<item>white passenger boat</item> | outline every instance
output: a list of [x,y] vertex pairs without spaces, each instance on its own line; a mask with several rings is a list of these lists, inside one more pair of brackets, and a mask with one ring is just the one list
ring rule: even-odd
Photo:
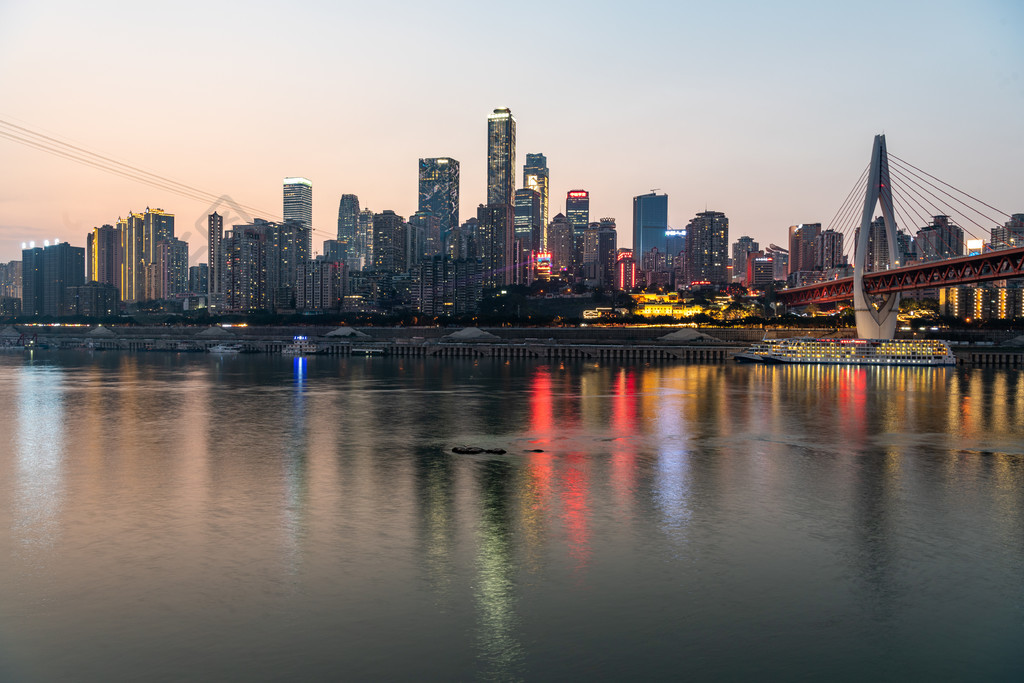
[[824,339],[803,338],[768,340],[753,344],[747,351],[733,356],[739,362],[825,364],[945,366],[956,364],[956,359],[946,342],[937,340]]
[[208,353],[224,355],[241,353],[244,347],[240,344],[223,344],[223,343],[207,348]]

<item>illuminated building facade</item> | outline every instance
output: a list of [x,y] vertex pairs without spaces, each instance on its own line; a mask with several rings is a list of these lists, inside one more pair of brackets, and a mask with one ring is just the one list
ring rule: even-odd
[[801,271],[810,271],[815,269],[816,256],[815,243],[821,232],[821,224],[817,223],[789,226],[789,255],[788,270],[790,274]]
[[1024,213],[1018,213],[1012,215],[1009,221],[1006,221],[1003,226],[996,226],[991,229],[990,242],[992,249],[1003,249],[1024,246]]
[[566,217],[572,227],[573,241],[573,259],[572,270],[578,269],[583,263],[585,233],[589,225],[589,192],[581,189],[567,191],[566,202]]
[[619,249],[616,258],[616,270],[615,287],[619,290],[629,291],[636,287],[637,281],[637,271],[636,264],[633,258],[633,251],[628,249]]
[[513,222],[515,242],[518,246],[519,254],[518,262],[523,265],[518,270],[516,277],[517,283],[528,284],[532,281],[533,266],[532,255],[541,249],[541,235],[542,231],[541,216],[541,196],[536,190],[526,188],[516,190],[514,198],[514,217]]
[[7,298],[20,300],[22,296],[22,265],[21,261],[12,261],[5,263],[0,263],[0,298]]
[[816,239],[815,248],[815,267],[825,270],[840,268],[846,264],[846,259],[843,252],[843,234],[830,228],[821,232]]
[[347,267],[343,261],[316,260],[303,262],[298,266],[296,281],[296,309],[302,311],[340,311],[347,291]]
[[547,251],[551,256],[551,276],[561,276],[565,273],[571,273],[573,262],[573,238],[572,227],[565,215],[558,213],[547,227]]
[[512,206],[515,187],[515,163],[516,121],[508,108],[498,108],[488,118],[488,162],[487,205],[503,204]]
[[918,258],[922,260],[932,260],[950,258],[964,255],[965,248],[964,233],[963,229],[951,222],[948,216],[942,215],[933,216],[933,223],[918,230],[916,237],[918,252]]
[[188,292],[194,295],[204,295],[208,294],[209,286],[209,269],[208,264],[201,263],[197,265],[189,267]]
[[223,247],[225,266],[224,283],[225,308],[238,312],[265,310],[273,310],[273,297],[267,285],[267,273],[266,232],[256,223],[244,225],[236,225],[223,237]]
[[482,262],[477,259],[453,259],[443,256],[435,256],[420,263],[418,267],[417,288],[414,298],[418,309],[424,313],[431,316],[460,315],[476,312],[483,295],[483,281]]
[[224,295],[225,258],[223,242],[224,237],[223,216],[215,212],[208,216],[208,266],[209,270],[207,282],[208,306],[214,308],[222,306]]
[[360,210],[359,200],[356,194],[342,194],[339,204],[337,231],[337,240],[340,250],[340,257],[343,261],[359,255],[357,247],[359,230],[358,225]]
[[355,263],[349,260],[350,270],[373,269],[373,221],[374,213],[369,208],[364,208],[359,214],[357,224],[357,235],[355,255]]
[[615,278],[617,247],[617,235],[615,218],[605,217],[598,222],[597,239],[597,285],[603,287],[613,287],[615,283]]
[[724,285],[729,284],[727,264],[729,255],[728,219],[723,212],[706,211],[697,214],[689,223],[687,228],[686,277],[689,282],[708,282],[713,285]]
[[760,251],[759,243],[749,236],[741,236],[732,246],[733,279],[742,281],[748,284],[748,255],[752,253]]
[[402,216],[398,215],[393,210],[387,210],[373,216],[373,270],[390,273],[398,273],[403,272],[407,269],[406,258],[406,225]]
[[112,226],[108,224],[93,229],[87,236],[86,282],[98,282],[115,286],[119,285],[119,274],[121,258],[119,249],[120,243],[117,230]]
[[540,196],[540,217],[541,233],[540,240],[535,249],[546,249],[546,240],[545,229],[548,223],[549,218],[549,171],[545,155],[540,153],[527,153],[523,174],[523,187],[536,191]]
[[296,221],[302,225],[305,230],[302,234],[306,240],[302,247],[302,251],[307,259],[312,252],[312,218],[313,188],[311,180],[301,177],[286,177],[283,182],[283,222]]
[[666,233],[668,229],[668,195],[652,193],[633,197],[633,252],[638,255],[655,248],[664,253],[666,249]]
[[457,160],[446,157],[419,159],[418,184],[418,211],[439,218],[440,242],[436,249],[428,248],[430,255],[440,254],[448,240],[452,231],[459,226],[460,182],[460,168]]
[[513,283],[515,255],[513,254],[514,246],[513,209],[510,204],[503,203],[499,204],[479,205],[477,214],[479,237],[482,252],[484,285],[491,287],[505,286]]
[[51,245],[47,241],[42,248],[27,245],[22,251],[22,311],[24,315],[33,316],[37,315],[55,317],[75,314],[74,303],[67,288],[83,285],[85,277],[85,248],[73,247],[66,242],[56,242]]

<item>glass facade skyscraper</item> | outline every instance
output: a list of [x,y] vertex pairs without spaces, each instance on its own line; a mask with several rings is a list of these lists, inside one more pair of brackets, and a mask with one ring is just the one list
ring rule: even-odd
[[459,161],[447,157],[419,159],[419,174],[418,211],[438,218],[440,222],[440,238],[442,246],[447,244],[452,230],[459,226],[459,198],[460,170]]
[[573,266],[578,267],[583,264],[584,244],[584,237],[589,224],[589,192],[581,189],[568,191],[566,199],[566,217],[572,226],[573,240]]
[[337,239],[341,259],[345,260],[356,255],[356,247],[358,232],[358,218],[360,211],[359,198],[353,194],[342,194],[339,205]]
[[540,206],[542,231],[541,244],[536,248],[541,249],[546,248],[545,229],[548,223],[549,211],[549,171],[545,155],[541,153],[527,153],[523,176],[523,187],[540,193],[541,208]]
[[634,197],[633,204],[633,247],[634,259],[640,262],[642,254],[656,247],[660,252],[665,253],[666,249],[666,238],[665,234],[668,229],[668,199],[667,194],[660,194],[651,193]]
[[488,118],[488,167],[487,200],[488,205],[501,204],[512,205],[515,186],[515,159],[516,121],[508,108],[498,108]]
[[304,246],[304,252],[308,255],[312,253],[312,181],[302,177],[286,177],[283,183],[283,221],[287,222],[291,220],[298,221],[306,228],[305,236],[308,241]]

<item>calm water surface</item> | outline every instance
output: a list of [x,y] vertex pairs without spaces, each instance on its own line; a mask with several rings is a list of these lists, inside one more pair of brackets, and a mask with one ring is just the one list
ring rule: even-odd
[[[724,679],[745,680],[1020,680],[1024,675],[1024,382],[1018,370],[550,364],[527,361],[249,357],[219,358],[201,355],[40,352],[0,356],[0,679],[23,681],[368,679],[407,680]],[[454,455],[458,444],[505,448],[508,455]]]

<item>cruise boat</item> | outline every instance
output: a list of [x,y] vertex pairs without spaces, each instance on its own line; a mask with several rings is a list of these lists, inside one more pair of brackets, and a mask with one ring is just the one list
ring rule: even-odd
[[938,340],[822,339],[805,338],[792,338],[788,339],[767,340],[754,344],[745,352],[733,356],[739,362],[825,364],[939,366],[956,365],[956,359],[946,342]]
[[295,336],[292,343],[282,349],[283,355],[300,356],[316,354],[318,350],[317,345],[305,336]]
[[225,344],[223,343],[207,348],[208,353],[225,355],[242,353],[244,347],[240,344]]

